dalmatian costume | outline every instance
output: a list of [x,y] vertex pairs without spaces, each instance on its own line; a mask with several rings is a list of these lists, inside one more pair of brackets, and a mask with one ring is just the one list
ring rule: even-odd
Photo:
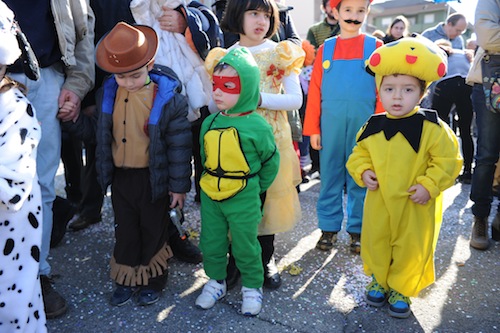
[[[41,136],[41,132],[33,107],[17,86],[15,82],[6,77],[0,77],[0,230],[0,332],[47,332],[46,321],[38,271],[42,231],[41,222],[42,215],[40,190],[36,173],[36,148]],[[4,3],[0,1],[0,67],[13,63],[20,54],[14,30],[12,28],[13,14]]]

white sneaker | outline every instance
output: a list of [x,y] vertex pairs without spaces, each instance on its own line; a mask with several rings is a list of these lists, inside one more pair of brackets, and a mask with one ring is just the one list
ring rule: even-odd
[[225,281],[221,284],[215,280],[211,279],[205,284],[201,294],[197,298],[195,302],[196,306],[203,309],[208,309],[214,307],[215,303],[226,295],[226,283]]
[[242,296],[243,300],[241,310],[242,314],[248,316],[254,316],[260,313],[262,306],[263,295],[262,288],[252,288],[242,287]]

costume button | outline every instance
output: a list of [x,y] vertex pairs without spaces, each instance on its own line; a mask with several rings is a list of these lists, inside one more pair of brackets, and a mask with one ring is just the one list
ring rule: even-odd
[[128,98],[127,97],[124,101],[126,104],[128,102]]
[[122,141],[124,144],[126,142],[126,138],[123,138]]
[[324,69],[328,69],[330,66],[330,62],[329,60],[325,60],[323,63],[323,67]]

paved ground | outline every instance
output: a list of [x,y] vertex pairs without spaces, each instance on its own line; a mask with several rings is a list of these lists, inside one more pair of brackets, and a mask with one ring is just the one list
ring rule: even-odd
[[[302,221],[294,230],[277,236],[276,253],[284,284],[278,291],[265,292],[263,309],[259,317],[247,318],[238,313],[241,305],[240,286],[234,289],[212,309],[205,311],[195,308],[194,301],[206,280],[202,265],[191,265],[171,259],[168,286],[159,302],[149,307],[137,307],[132,301],[119,309],[108,304],[113,288],[107,268],[113,244],[113,221],[109,199],[106,199],[104,218],[102,222],[84,231],[67,233],[60,246],[51,251],[51,262],[57,290],[67,298],[69,309],[66,315],[48,322],[49,332],[261,332],[305,332],[309,333],[322,332],[500,332],[500,243],[493,243],[489,251],[482,252],[469,248],[468,241],[472,217],[468,197],[470,186],[457,184],[445,193],[444,221],[436,254],[436,283],[421,293],[420,297],[412,300],[413,315],[405,320],[391,318],[387,313],[387,307],[376,309],[365,304],[364,287],[370,281],[363,273],[361,259],[348,251],[348,235],[341,231],[337,248],[329,252],[321,252],[313,248],[320,234],[315,213],[315,207],[320,185],[315,181],[304,186],[300,196],[303,212]],[[191,192],[187,204],[187,222],[194,235],[193,241],[197,244],[200,221],[199,210]],[[290,263],[303,270],[297,276],[289,273]],[[58,188],[62,188],[62,176],[58,176]]]

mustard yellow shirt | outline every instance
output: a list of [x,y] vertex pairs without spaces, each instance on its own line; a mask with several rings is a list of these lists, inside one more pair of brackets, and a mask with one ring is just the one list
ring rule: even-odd
[[145,168],[149,166],[149,145],[150,141],[147,132],[147,126],[150,113],[153,103],[155,87],[155,83],[150,83],[136,92],[129,92],[125,88],[119,87],[116,95],[113,116],[113,132],[112,153],[115,166],[121,168]]

